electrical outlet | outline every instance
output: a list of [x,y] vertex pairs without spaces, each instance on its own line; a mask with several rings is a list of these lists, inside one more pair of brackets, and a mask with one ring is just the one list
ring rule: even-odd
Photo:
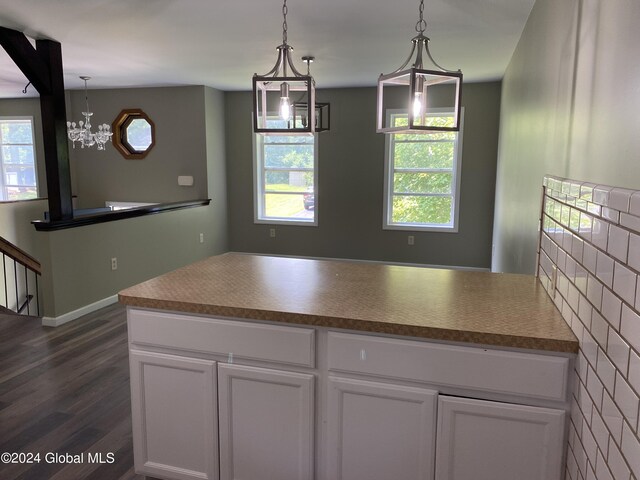
[[201,233],[199,235],[199,241],[201,244],[204,243],[204,235],[205,234]]
[[410,235],[407,237],[408,245],[413,246],[415,242],[415,239],[413,235]]
[[113,271],[117,270],[118,266],[117,263],[117,259],[116,257],[112,257],[111,260],[111,270]]
[[276,236],[276,229],[274,228],[270,228],[269,232],[269,236],[272,238],[275,238]]

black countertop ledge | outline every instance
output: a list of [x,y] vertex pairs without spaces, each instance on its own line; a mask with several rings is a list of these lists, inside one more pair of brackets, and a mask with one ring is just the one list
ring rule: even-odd
[[189,208],[209,205],[212,199],[197,199],[195,200],[167,203],[163,203],[146,206],[120,210],[105,213],[79,216],[69,219],[54,221],[35,220],[31,222],[35,227],[37,231],[53,231],[90,225],[138,217]]

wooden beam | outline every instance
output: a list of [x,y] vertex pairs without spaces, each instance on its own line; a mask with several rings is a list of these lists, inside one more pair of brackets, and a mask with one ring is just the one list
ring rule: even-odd
[[51,93],[50,71],[47,64],[42,60],[27,38],[23,33],[0,26],[0,44],[27,78],[41,95]]

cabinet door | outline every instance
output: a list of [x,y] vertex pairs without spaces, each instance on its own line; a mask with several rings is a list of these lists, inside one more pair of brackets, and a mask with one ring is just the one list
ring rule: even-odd
[[349,379],[330,378],[328,398],[328,478],[338,480],[429,480],[433,478],[434,445],[436,414],[437,392],[425,389]]
[[199,479],[214,480],[218,479],[217,407],[215,362],[162,354],[130,351],[132,416],[135,468],[137,473],[179,480]]
[[220,475],[222,480],[309,480],[313,478],[314,396],[313,391],[314,375],[234,365],[219,365]]
[[560,410],[453,397],[439,397],[436,456],[436,480],[560,480],[564,445],[565,412]]

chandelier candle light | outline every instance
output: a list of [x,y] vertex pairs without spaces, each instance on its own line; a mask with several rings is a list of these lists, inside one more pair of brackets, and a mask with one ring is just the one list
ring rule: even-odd
[[[253,74],[253,94],[254,110],[253,114],[254,132],[262,134],[313,134],[316,130],[315,87],[315,81],[309,74],[303,75],[294,66],[291,57],[292,48],[287,42],[287,4],[285,0],[282,7],[283,25],[282,44],[277,47],[278,57],[275,65],[270,71],[263,75]],[[306,112],[300,112],[299,106],[294,116],[294,107],[291,100],[291,92],[301,92],[302,99],[306,104]],[[273,126],[267,123],[269,111],[277,108],[281,122],[275,122]],[[303,103],[299,101],[295,103]]]
[[111,127],[107,124],[102,124],[98,126],[98,130],[95,134],[91,130],[90,118],[93,114],[89,108],[87,88],[87,82],[92,77],[84,76],[80,76],[85,85],[85,93],[86,111],[81,113],[86,117],[84,121],[79,121],[77,127],[75,122],[67,122],[68,133],[68,137],[73,143],[73,149],[78,141],[82,148],[89,147],[96,145],[98,150],[105,150],[105,144],[111,141],[112,134]]
[[[377,118],[377,133],[429,133],[455,131],[460,130],[461,88],[463,76],[460,70],[454,71],[445,69],[436,63],[429,50],[429,38],[424,35],[427,25],[423,17],[424,7],[424,0],[420,0],[419,18],[415,28],[418,33],[412,40],[412,48],[408,58],[398,69],[388,75],[381,74],[378,81]],[[434,107],[448,111],[448,115],[453,115],[453,125],[444,125],[441,118],[435,115]],[[423,63],[423,51],[433,65],[432,69],[425,69]],[[438,85],[438,89],[429,90],[431,96],[427,97],[428,87]],[[406,121],[400,116],[391,114],[396,112],[406,117]],[[411,67],[407,68],[415,55],[415,59]]]

